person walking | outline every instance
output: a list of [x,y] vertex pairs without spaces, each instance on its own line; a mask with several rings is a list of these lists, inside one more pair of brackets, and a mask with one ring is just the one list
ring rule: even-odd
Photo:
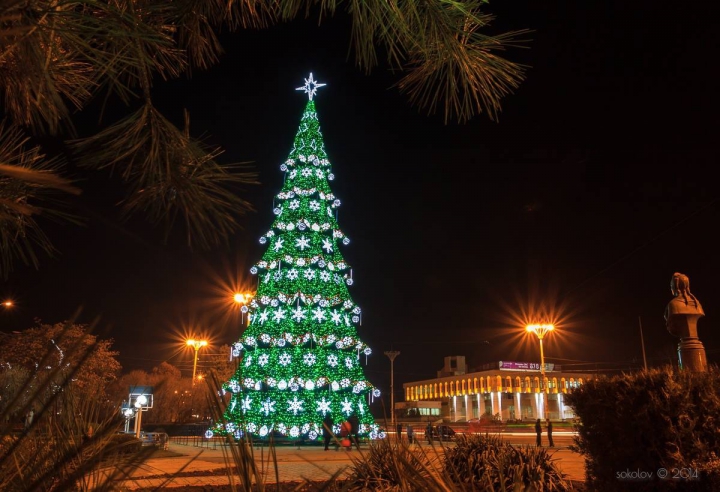
[[329,447],[329,443],[330,443],[333,437],[333,427],[334,423],[333,420],[332,415],[328,412],[323,420],[323,427],[322,431],[324,440],[324,450],[327,451]]
[[538,418],[535,425],[536,437],[536,444],[537,446],[541,446],[541,439],[542,433],[541,420]]
[[554,447],[553,437],[552,435],[553,427],[552,423],[548,417],[547,422],[547,432],[549,444],[549,447]]
[[401,440],[402,432],[402,424],[400,423],[398,423],[396,427],[396,434],[398,441]]
[[432,425],[433,424],[429,423],[426,425],[425,432],[425,436],[429,444],[432,444]]
[[407,426],[407,433],[409,444],[412,444],[414,439],[414,431],[411,425],[409,423]]
[[350,429],[349,438],[351,442],[351,447],[354,442],[357,450],[360,450],[359,443],[358,435],[359,429],[359,420],[356,414],[353,414],[347,419],[350,424]]

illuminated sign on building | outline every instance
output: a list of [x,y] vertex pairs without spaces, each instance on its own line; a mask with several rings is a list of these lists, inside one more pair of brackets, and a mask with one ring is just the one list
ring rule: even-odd
[[[506,371],[540,371],[542,365],[538,362],[528,362],[506,361],[499,361],[499,369]],[[555,363],[545,363],[545,371],[550,372],[555,370]]]

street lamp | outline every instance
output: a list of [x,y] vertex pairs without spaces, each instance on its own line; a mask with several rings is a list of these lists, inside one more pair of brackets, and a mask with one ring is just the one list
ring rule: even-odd
[[204,340],[197,340],[191,339],[186,342],[188,346],[194,347],[194,361],[193,368],[192,385],[194,386],[195,382],[197,362],[199,349],[207,345],[209,343]]
[[[241,324],[244,324],[244,316],[248,309],[247,305],[252,298],[252,294],[248,293],[242,293],[236,292],[233,296],[233,301],[236,303],[241,305]],[[248,325],[250,322],[250,316],[248,316]]]
[[398,351],[385,351],[384,354],[390,358],[391,364],[391,421],[392,429],[395,430],[395,421],[394,398],[394,359],[401,353]]
[[[543,339],[546,334],[554,330],[554,325],[550,324],[534,324],[526,326],[526,331],[535,334],[539,340],[540,352],[541,389],[543,393],[547,393],[547,385],[544,384],[545,376],[545,368],[543,346]],[[547,414],[547,399],[544,395],[543,400],[543,419],[545,419]]]

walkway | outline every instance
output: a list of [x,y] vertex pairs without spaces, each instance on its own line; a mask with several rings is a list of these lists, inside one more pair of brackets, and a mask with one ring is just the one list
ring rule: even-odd
[[[199,448],[180,444],[170,443],[169,452],[174,456],[150,458],[132,473],[132,479],[123,482],[124,489],[130,490],[190,486],[218,486],[229,485],[229,478],[224,469],[233,464],[227,462],[222,448]],[[319,446],[298,447],[294,446],[279,446],[275,448],[279,482],[325,481],[338,472],[341,477],[351,464],[351,458],[361,456],[358,451],[335,450],[325,451]],[[553,456],[558,459],[560,468],[571,480],[584,481],[584,462],[581,456],[565,448],[554,449]],[[256,463],[261,467],[263,480],[267,483],[276,483],[276,471],[268,458],[268,448],[254,448]],[[179,473],[179,477],[172,477]]]

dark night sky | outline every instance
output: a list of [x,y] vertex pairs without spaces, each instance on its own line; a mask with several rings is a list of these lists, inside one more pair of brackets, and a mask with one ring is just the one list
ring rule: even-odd
[[493,32],[524,28],[534,29],[529,49],[509,51],[506,56],[531,66],[520,90],[505,99],[499,123],[480,115],[468,124],[444,124],[441,117],[418,113],[391,85],[398,79],[381,65],[368,77],[347,60],[348,31],[342,17],[317,28],[314,21],[300,21],[257,32],[243,32],[223,36],[226,53],[219,65],[188,80],[156,84],[155,103],[180,125],[184,106],[191,112],[192,132],[226,148],[224,162],[253,161],[263,184],[246,193],[258,211],[242,220],[244,227],[229,247],[191,253],[177,236],[164,245],[161,234],[138,217],[123,223],[112,204],[122,197],[117,181],[106,176],[77,174],[85,191],[75,206],[89,219],[85,228],[47,226],[61,255],[43,259],[40,271],[19,267],[1,289],[18,301],[17,310],[2,313],[3,330],[30,328],[35,317],[52,323],[67,319],[82,305],[81,322],[100,316],[100,328],[115,340],[124,369],[149,368],[165,360],[180,364],[191,354],[175,355],[178,331],[195,324],[217,344],[234,342],[239,336],[238,317],[222,319],[212,304],[218,277],[253,282],[248,270],[264,251],[256,240],[272,225],[272,199],[283,183],[279,165],[288,155],[307,98],[295,90],[311,70],[325,84],[316,100],[326,146],[336,177],[332,188],[343,202],[338,221],[353,242],[342,251],[354,270],[353,297],[363,309],[362,338],[375,350],[368,367],[369,378],[382,389],[389,384],[389,360],[381,353],[392,348],[402,351],[395,363],[396,384],[435,376],[445,355],[466,355],[472,365],[494,360],[538,360],[537,344],[521,336],[523,313],[545,305],[560,318],[559,332],[546,343],[546,358],[582,369],[609,362],[625,367],[642,361],[637,317],[642,319],[648,357],[653,364],[673,360],[676,340],[666,332],[662,315],[670,296],[669,283],[673,271],[686,273],[708,316],[698,325],[711,362],[720,362],[720,292],[715,287],[720,269],[715,237],[720,218],[717,179],[717,69],[718,37],[710,8],[640,0],[632,2],[557,2],[537,0],[492,2],[489,10],[498,16]]

